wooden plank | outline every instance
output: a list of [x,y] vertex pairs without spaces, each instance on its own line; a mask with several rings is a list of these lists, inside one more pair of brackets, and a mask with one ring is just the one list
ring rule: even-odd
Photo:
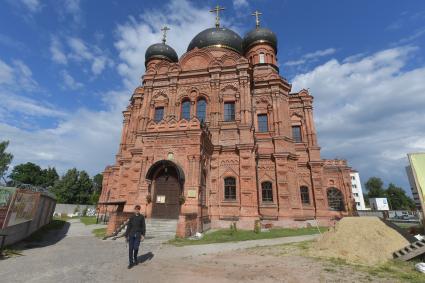
[[422,241],[417,241],[413,243],[409,244],[409,245],[393,253],[393,257],[402,260],[406,261],[425,253],[425,240],[420,240]]

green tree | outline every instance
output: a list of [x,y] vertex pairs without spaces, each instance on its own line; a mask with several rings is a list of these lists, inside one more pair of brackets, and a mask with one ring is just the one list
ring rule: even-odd
[[53,167],[48,167],[48,168],[43,170],[42,173],[42,186],[47,188],[48,187],[53,187],[56,181],[57,182],[59,180],[59,176],[55,168]]
[[415,208],[415,204],[413,200],[409,197],[406,194],[405,190],[391,183],[390,183],[386,191],[386,193],[390,207],[393,210],[414,210]]
[[370,177],[366,183],[365,182],[365,186],[367,193],[368,198],[386,197],[386,192],[383,186],[383,182],[380,178],[376,177]]
[[6,173],[13,158],[13,156],[11,153],[7,153],[6,150],[9,144],[9,141],[4,141],[0,142],[0,178],[2,178],[6,183],[6,181],[4,178],[4,174]]
[[56,195],[58,203],[77,203],[78,177],[79,173],[76,168],[68,170],[62,177],[58,182],[56,182],[51,191]]
[[93,179],[94,191],[97,192],[101,192],[102,188],[103,176],[103,174],[99,174],[101,173],[98,174],[93,177]]
[[79,174],[79,185],[77,201],[81,204],[86,204],[90,203],[91,197],[93,190],[93,183],[89,175],[84,171],[80,171]]
[[33,163],[29,162],[26,162],[28,163],[16,165],[9,176],[10,179],[15,182],[29,184],[39,186],[43,182],[42,173],[42,169],[37,165]]
[[84,171],[78,171],[75,167],[67,171],[60,180],[56,182],[52,189],[52,191],[56,196],[59,203],[85,204],[89,204],[91,201],[91,196],[93,192],[93,183],[88,174]]
[[93,177],[93,191],[90,202],[93,204],[97,204],[98,201],[102,190],[103,175],[99,173]]
[[59,178],[59,175],[54,167],[48,167],[47,169],[43,169],[38,165],[30,162],[26,162],[28,163],[16,165],[9,176],[10,179],[15,182],[29,184],[37,186],[46,187],[44,188],[52,187]]

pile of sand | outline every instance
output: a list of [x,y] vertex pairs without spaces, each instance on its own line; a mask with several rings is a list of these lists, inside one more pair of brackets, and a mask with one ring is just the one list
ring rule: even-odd
[[376,217],[346,217],[337,223],[335,230],[332,227],[329,232],[324,233],[320,239],[312,246],[311,253],[316,256],[332,258],[341,258],[352,263],[370,265],[383,263],[392,257],[393,252],[400,249],[409,244],[407,240],[396,231],[388,226]]

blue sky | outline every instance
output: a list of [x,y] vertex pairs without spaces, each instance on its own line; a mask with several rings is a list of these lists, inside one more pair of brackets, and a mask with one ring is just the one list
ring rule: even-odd
[[307,87],[315,98],[315,119],[324,158],[346,158],[352,167],[359,170],[363,181],[374,175],[407,188],[408,184],[404,169],[407,164],[406,153],[425,150],[425,1],[288,1],[268,0],[248,1],[244,0],[224,1],[153,1],[3,0],[0,13],[0,140],[10,140],[10,151],[15,155],[14,164],[31,161],[44,166],[56,166],[62,173],[71,166],[86,170],[91,174],[101,172],[107,164],[112,164],[118,147],[122,120],[121,112],[126,106],[133,89],[139,85],[144,69],[144,52],[149,45],[161,41],[160,28],[164,23],[171,27],[167,41],[182,56],[190,41],[199,31],[214,25],[214,16],[207,11],[218,3],[227,9],[222,15],[222,25],[233,29],[242,35],[255,26],[254,18],[250,14],[257,9],[262,12],[261,25],[270,28],[277,34],[279,42],[278,56],[281,74],[293,83],[293,92]]

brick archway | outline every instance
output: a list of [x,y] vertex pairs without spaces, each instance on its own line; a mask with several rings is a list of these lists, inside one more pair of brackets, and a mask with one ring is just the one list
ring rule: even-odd
[[184,181],[184,174],[181,168],[170,160],[162,160],[153,164],[147,173],[146,178],[152,181],[152,186],[153,190],[152,197],[152,218],[176,219],[179,217],[180,207],[179,199],[183,189]]

